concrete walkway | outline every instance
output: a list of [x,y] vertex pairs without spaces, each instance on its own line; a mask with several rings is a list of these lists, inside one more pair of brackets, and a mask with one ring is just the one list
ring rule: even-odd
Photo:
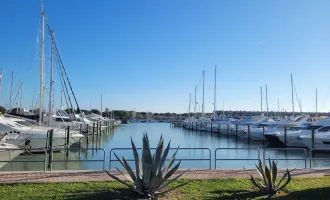
[[[51,172],[0,172],[0,183],[35,183],[58,182],[77,182],[100,181],[108,181],[113,179],[108,176],[106,172],[102,171],[55,171]],[[211,169],[213,170],[204,169],[198,170],[194,169],[187,172],[181,177],[184,179],[207,179],[230,178],[250,178],[243,170],[239,169]],[[330,168],[320,168],[318,169],[297,169],[291,173],[293,177],[320,177],[330,175]],[[110,171],[111,174],[123,179],[125,178],[116,171]],[[247,170],[254,175],[258,177],[257,170]],[[178,174],[183,171],[182,170],[175,173]],[[285,170],[279,170],[282,174]]]

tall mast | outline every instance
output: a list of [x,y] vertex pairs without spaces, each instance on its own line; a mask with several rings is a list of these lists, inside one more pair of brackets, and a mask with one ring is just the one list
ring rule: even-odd
[[102,115],[102,92],[101,94],[101,117]]
[[262,87],[260,87],[261,101],[260,100],[261,106],[261,114],[263,111],[263,94]]
[[12,92],[13,86],[14,76],[14,72],[12,71],[11,85],[10,90],[10,95],[9,108],[10,111],[12,104]]
[[317,107],[318,109],[318,91],[316,87],[316,118],[318,114]]
[[189,105],[189,119],[191,116],[191,94],[190,92]]
[[280,116],[280,106],[279,97],[278,100],[278,116]]
[[293,82],[293,78],[291,73],[291,82],[292,96],[292,112],[293,118],[295,113],[294,110],[294,95]]
[[35,93],[33,91],[33,95],[31,107],[32,113],[34,109],[34,103]]
[[203,118],[204,116],[204,94],[205,80],[205,71],[203,71],[203,92],[202,105],[202,114],[201,114]]
[[0,94],[1,96],[2,86],[2,79],[3,73],[3,69],[1,68],[0,81]]
[[20,114],[24,114],[20,112],[23,110],[21,110],[22,108],[22,94],[23,86],[23,82],[21,82],[20,89],[20,97],[19,110]]
[[41,33],[41,51],[40,68],[40,97],[39,118],[39,125],[42,125],[43,113],[43,100],[44,94],[44,26],[45,16],[43,8],[43,4],[41,4],[41,11],[42,23],[41,28],[42,26]]
[[215,64],[215,78],[214,93],[214,107],[213,118],[216,119],[216,91],[217,93],[216,89],[217,81],[216,77],[217,73],[217,67]]
[[60,109],[62,109],[63,105],[62,106],[63,100],[62,102],[63,98],[63,90],[61,88],[61,94],[60,105]]
[[[54,42],[53,37],[51,37],[51,50],[50,67],[50,81],[49,98],[49,119],[48,123],[50,126],[51,117],[50,117],[53,112],[52,109],[53,90],[53,82],[54,84],[53,77],[53,64],[54,48]],[[52,36],[53,35],[54,31],[53,29],[51,32]]]
[[194,116],[196,119],[196,111],[197,101],[196,96],[197,90],[197,86],[195,86],[195,96],[194,109]]
[[266,88],[266,104],[267,114],[267,118],[269,115],[268,111],[269,113],[268,101],[268,96],[267,85],[265,86]]

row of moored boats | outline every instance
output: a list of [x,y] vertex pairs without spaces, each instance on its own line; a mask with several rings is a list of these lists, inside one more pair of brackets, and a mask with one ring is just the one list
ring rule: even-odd
[[[237,136],[241,138],[249,138],[256,141],[267,141],[272,143],[281,144],[288,147],[306,147],[310,149],[314,148],[323,149],[330,149],[330,117],[328,117],[317,120],[306,115],[302,115],[285,119],[276,119],[263,116],[248,116],[242,119],[224,118],[219,119],[203,118],[196,119],[194,118],[189,118],[183,121],[183,128],[201,131],[206,131]],[[314,129],[314,138],[312,135]]]

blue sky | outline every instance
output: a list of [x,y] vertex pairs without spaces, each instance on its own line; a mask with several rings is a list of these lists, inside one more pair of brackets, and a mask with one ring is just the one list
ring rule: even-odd
[[[91,100],[93,108],[100,108],[100,94],[103,93],[103,108],[158,112],[187,112],[190,93],[194,94],[194,86],[198,85],[198,105],[201,105],[202,91],[202,71],[206,70],[205,91],[205,109],[209,112],[213,110],[214,65],[218,65],[217,82],[217,107],[221,109],[223,100],[227,110],[260,110],[260,86],[268,85],[269,110],[277,110],[277,99],[279,99],[281,109],[291,110],[291,97],[290,74],[292,73],[299,98],[301,98],[303,111],[315,111],[315,88],[319,90],[319,111],[330,111],[330,67],[330,24],[329,1],[309,1],[301,0],[279,1],[238,0],[228,1],[199,1],[193,0],[171,1],[97,1],[65,0],[49,1],[45,0],[44,7],[50,26],[54,28],[58,46],[80,106],[89,109]],[[1,0],[0,5],[0,66],[4,71],[0,105],[8,104],[11,71],[15,72],[15,88],[20,80],[24,82],[23,95],[23,106],[31,107],[33,92],[39,92],[39,66],[36,49],[40,11],[40,1],[11,0]],[[46,39],[46,84],[49,79],[49,35]],[[55,88],[55,106],[59,107],[60,89],[60,81],[56,75],[57,82]]]

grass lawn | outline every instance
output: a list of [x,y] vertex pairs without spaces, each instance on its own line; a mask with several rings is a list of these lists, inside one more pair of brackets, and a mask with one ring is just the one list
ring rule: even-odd
[[[94,200],[108,199],[134,199],[134,195],[124,186],[119,183],[110,181],[112,182],[67,183],[28,184],[0,185],[0,200],[17,200],[22,199],[26,200],[47,199],[87,199]],[[161,199],[204,199],[208,200],[223,199],[261,199],[265,198],[252,187],[250,181],[246,179],[217,179],[215,180],[196,180],[160,198]],[[294,178],[290,184],[286,187],[286,191],[279,196],[272,198],[277,200],[294,199],[305,200],[309,199],[324,200],[330,199],[330,177],[321,177],[316,178]],[[179,183],[185,182],[185,180],[181,180],[173,184],[173,186]]]

